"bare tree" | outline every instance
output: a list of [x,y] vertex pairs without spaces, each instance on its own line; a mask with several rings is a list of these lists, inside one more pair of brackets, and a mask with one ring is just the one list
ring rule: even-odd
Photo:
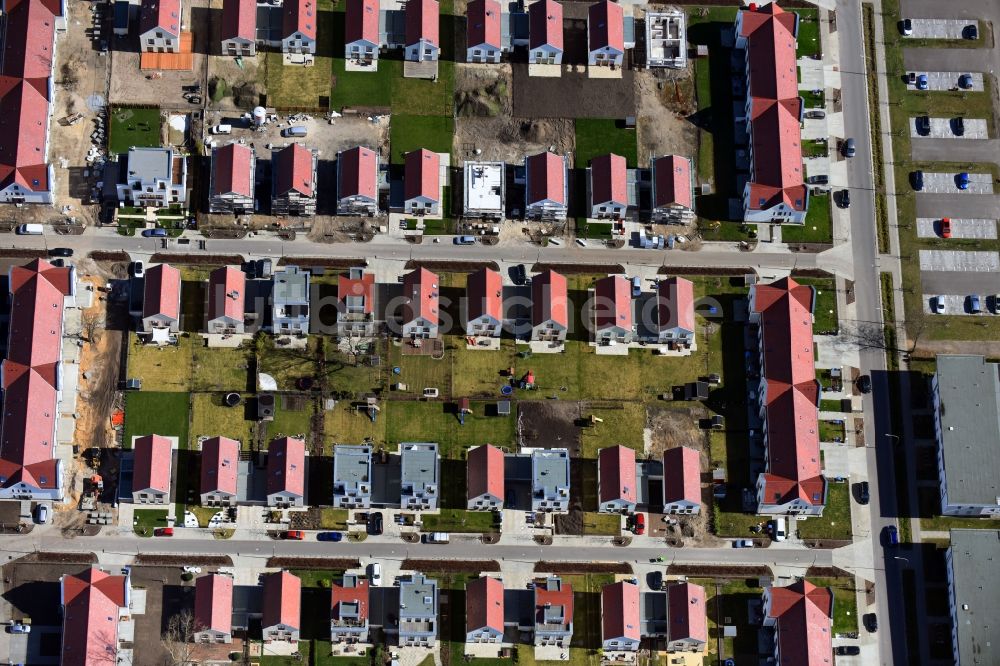
[[192,653],[194,645],[195,623],[194,616],[190,609],[185,608],[170,617],[163,643],[169,655],[169,666],[187,666],[192,660]]
[[81,320],[82,331],[84,336],[87,341],[93,344],[97,344],[100,340],[101,332],[104,327],[104,322],[98,311],[91,310],[83,313]]

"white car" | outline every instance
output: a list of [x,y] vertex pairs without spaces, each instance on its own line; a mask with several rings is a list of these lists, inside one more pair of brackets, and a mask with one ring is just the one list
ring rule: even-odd
[[382,572],[380,563],[372,563],[368,565],[368,573],[371,585],[378,587],[382,585]]
[[184,566],[182,570],[186,573],[196,574],[200,574],[202,570],[201,567],[195,566]]
[[132,276],[138,278],[142,278],[144,275],[144,266],[143,262],[138,260],[131,263],[130,267],[130,271]]
[[49,507],[45,504],[38,504],[36,511],[36,519],[39,524],[44,524],[48,522],[49,512]]

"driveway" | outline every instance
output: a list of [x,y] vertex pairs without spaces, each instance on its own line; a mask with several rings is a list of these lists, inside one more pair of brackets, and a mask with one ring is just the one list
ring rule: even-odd
[[972,195],[960,193],[928,195],[921,194],[916,197],[916,213],[918,217],[987,218],[1000,219],[1000,195]]
[[939,161],[973,163],[991,162],[1000,164],[1000,140],[990,139],[957,140],[945,138],[922,138],[911,142],[912,160],[917,161]]

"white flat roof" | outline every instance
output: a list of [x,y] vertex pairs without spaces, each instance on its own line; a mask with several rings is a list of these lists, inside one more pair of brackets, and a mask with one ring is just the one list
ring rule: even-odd
[[464,166],[465,196],[465,204],[466,210],[503,212],[503,192],[504,162],[465,162]]

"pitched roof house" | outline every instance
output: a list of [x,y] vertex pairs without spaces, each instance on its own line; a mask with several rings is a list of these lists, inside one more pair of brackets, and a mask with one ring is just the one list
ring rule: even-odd
[[172,473],[172,441],[166,437],[154,434],[137,438],[133,444],[134,458],[132,484],[132,499],[135,504],[169,504]]
[[139,37],[140,50],[144,52],[165,52],[178,53],[180,49],[181,23],[182,13],[181,0],[141,0]]
[[605,585],[602,589],[602,646],[606,653],[634,652],[638,650],[641,637],[640,592],[638,585],[624,581]]
[[262,632],[264,642],[283,641],[295,643],[299,640],[301,624],[301,579],[286,571],[271,573],[264,578],[263,596]]
[[529,24],[529,64],[545,64],[556,65],[561,64],[563,53],[563,10],[562,5],[554,0],[537,0],[528,6]]
[[466,643],[502,643],[504,632],[504,587],[501,580],[487,576],[483,576],[468,583],[466,587]]
[[553,646],[569,648],[573,633],[574,597],[572,585],[564,582],[557,576],[550,576],[543,581],[536,581],[534,585],[534,603],[535,611],[534,646]]
[[502,291],[502,280],[499,272],[484,267],[478,271],[469,275],[467,283],[467,309],[466,336],[479,336],[500,337],[503,320]]
[[376,327],[375,306],[375,282],[373,273],[365,272],[363,268],[351,268],[347,274],[341,274],[338,279],[338,292],[337,335],[341,337],[364,336],[374,336]]
[[667,589],[668,626],[667,639],[667,651],[700,651],[707,644],[708,635],[706,599],[705,589],[699,585],[687,582],[671,584]]
[[635,450],[619,445],[601,449],[598,454],[599,511],[607,513],[631,512],[635,510],[638,497]]
[[665,450],[663,454],[663,487],[664,513],[691,514],[699,514],[701,509],[701,462],[699,452],[689,447],[681,446]]
[[657,287],[657,318],[658,342],[675,346],[692,346],[695,340],[695,320],[693,283],[685,278],[671,277],[660,281]]
[[3,417],[0,421],[0,499],[40,499],[61,500],[63,496],[63,469],[61,460],[56,457],[57,421],[61,395],[63,318],[65,305],[74,303],[76,284],[74,266],[56,267],[41,259],[36,259],[22,266],[13,266],[9,271],[8,288],[10,293],[7,353],[0,366],[0,383],[3,389]]
[[170,339],[170,334],[179,332],[180,312],[181,279],[179,270],[167,264],[159,264],[145,270],[142,315],[142,332],[150,336],[151,341],[162,343]]
[[565,219],[568,211],[568,163],[565,157],[548,151],[527,157],[525,162],[527,183],[526,192],[526,215],[529,219],[556,220]]
[[625,157],[610,153],[593,158],[588,172],[590,188],[590,217],[602,219],[622,219],[628,207],[627,180],[627,171]]
[[207,312],[206,331],[211,334],[245,334],[246,290],[246,274],[234,266],[225,266],[212,271],[209,278],[207,298]]
[[379,32],[380,0],[347,0],[345,11],[345,59],[361,64],[377,63],[381,42]]
[[665,223],[684,223],[694,216],[694,196],[690,159],[675,155],[665,155],[654,159],[652,163],[652,216],[655,221]]
[[225,437],[216,436],[203,441],[201,449],[201,476],[200,485],[201,505],[206,506],[235,506],[237,498],[237,484],[240,443]]
[[317,22],[318,18],[316,0],[285,0],[283,4],[282,36],[281,45],[282,53],[295,54],[316,54]]
[[337,164],[337,212],[341,215],[362,215],[373,216],[378,213],[378,154],[368,147],[358,146],[338,153]]
[[625,45],[624,40],[624,17],[623,8],[618,4],[609,0],[603,0],[590,6],[588,12],[588,65],[595,66],[620,67],[623,62]]
[[96,568],[90,568],[78,574],[64,574],[60,579],[60,602],[62,610],[62,632],[59,663],[68,666],[114,666],[119,663],[118,651],[120,647],[119,621],[130,614],[131,596],[130,575],[111,575]]
[[276,215],[314,215],[316,210],[316,191],[318,156],[316,152],[296,143],[292,143],[282,149],[272,151],[272,212]]
[[402,309],[402,338],[434,338],[438,337],[439,315],[439,297],[438,276],[425,268],[420,267],[404,276],[403,285],[403,295],[406,300]]
[[599,344],[605,345],[617,343],[628,344],[634,339],[635,329],[633,322],[631,288],[628,279],[619,275],[602,278],[596,282],[593,308],[595,319],[595,341]]
[[278,507],[303,506],[305,494],[305,445],[302,439],[283,437],[270,442],[267,458],[267,506]]
[[758,513],[770,515],[786,514],[822,515],[827,493],[827,479],[823,476],[820,458],[818,417],[819,385],[816,379],[813,340],[813,315],[816,294],[812,287],[798,284],[793,278],[785,278],[770,284],[757,284],[750,291],[750,322],[758,325],[761,373],[758,395],[759,411],[766,424],[764,435],[766,469],[757,479]]
[[805,580],[801,580],[786,587],[767,587],[763,593],[763,625],[775,628],[774,659],[776,664],[795,664],[799,666],[817,666],[830,664],[832,651],[832,622],[834,597],[830,588],[820,588]]
[[438,60],[440,49],[439,31],[440,7],[437,0],[408,0],[405,9],[405,42],[404,59],[408,61],[434,61]]
[[481,63],[486,62],[499,63],[503,48],[501,36],[501,26],[502,16],[500,3],[496,0],[470,0],[467,6],[467,62],[474,63]]
[[546,340],[556,342],[565,341],[569,325],[569,307],[566,277],[549,269],[532,278],[532,340]]
[[440,214],[440,155],[426,149],[419,149],[406,154],[404,168],[404,209],[407,214],[436,216]]
[[364,643],[368,642],[369,613],[369,582],[366,577],[353,574],[345,574],[339,582],[334,582],[331,588],[331,614],[330,625],[332,642]]
[[209,193],[209,209],[211,213],[253,214],[254,210],[255,164],[255,153],[251,147],[233,142],[212,149],[212,163]]
[[195,580],[194,626],[194,641],[198,643],[232,643],[233,578],[219,574],[206,574]]
[[503,508],[505,483],[504,468],[504,454],[500,449],[490,444],[479,446],[469,450],[467,458],[467,510],[496,510]]
[[228,56],[252,56],[256,54],[257,10],[257,4],[255,0],[223,0],[223,6],[221,30],[221,54]]

